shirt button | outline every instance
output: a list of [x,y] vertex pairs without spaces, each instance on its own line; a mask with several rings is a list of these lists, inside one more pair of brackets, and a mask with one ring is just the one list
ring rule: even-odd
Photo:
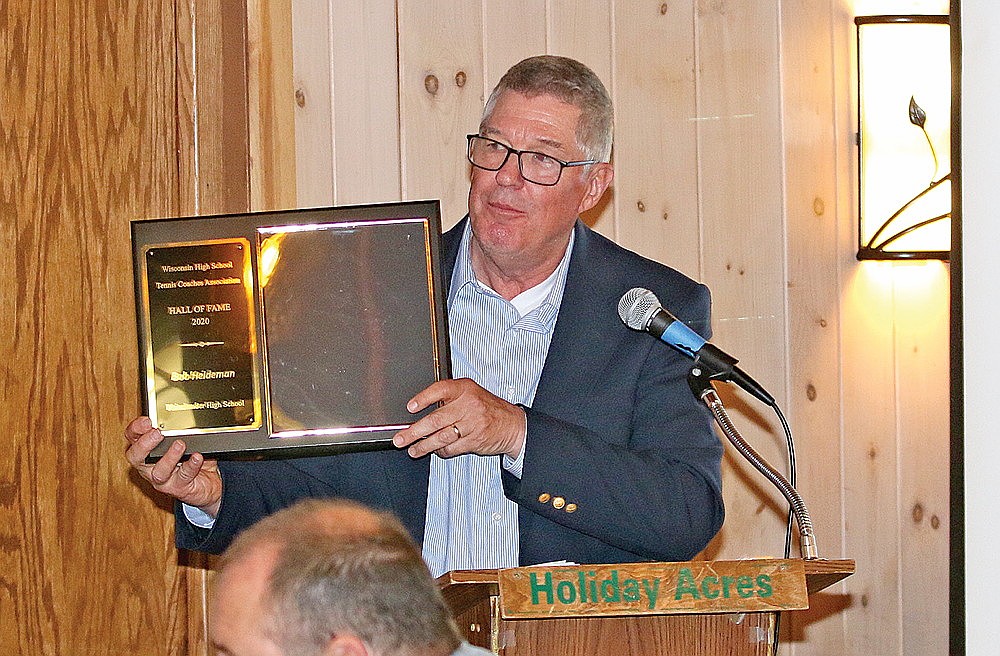
[[492,513],[492,518],[494,522],[498,522],[500,521],[502,517],[501,513],[499,511]]
[[556,497],[552,500],[552,504],[554,508],[559,509],[563,508],[565,505],[565,499],[561,497]]
[[544,504],[548,503],[551,497],[552,496],[548,493],[543,493],[539,495],[538,500],[540,503]]

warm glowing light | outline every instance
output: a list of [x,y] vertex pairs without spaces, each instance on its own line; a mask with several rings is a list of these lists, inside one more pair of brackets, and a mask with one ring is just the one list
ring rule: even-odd
[[860,171],[860,200],[859,259],[882,259],[928,257],[946,259],[950,244],[951,189],[950,140],[951,125],[950,30],[946,16],[875,16],[857,18],[858,38]]
[[280,259],[281,244],[287,233],[282,232],[270,235],[261,241],[258,263],[259,273],[259,279],[261,288],[266,287]]

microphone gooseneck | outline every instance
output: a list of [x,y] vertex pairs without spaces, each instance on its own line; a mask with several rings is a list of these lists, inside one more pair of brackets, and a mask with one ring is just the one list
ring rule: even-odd
[[688,380],[692,390],[701,389],[700,398],[710,410],[726,437],[738,452],[776,487],[786,499],[799,529],[800,553],[804,560],[818,559],[818,550],[811,517],[801,496],[790,482],[761,456],[754,449],[742,436],[729,417],[721,400],[716,391],[706,379],[698,380],[700,374],[696,366]]

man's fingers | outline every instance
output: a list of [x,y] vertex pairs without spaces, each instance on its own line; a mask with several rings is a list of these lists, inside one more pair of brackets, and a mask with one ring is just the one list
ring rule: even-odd
[[449,447],[461,438],[461,434],[454,430],[451,423],[410,446],[408,453],[411,457],[418,458],[433,452],[437,452],[443,456],[442,450]]
[[173,442],[158,462],[155,463],[149,471],[150,479],[155,485],[162,486],[168,482],[177,469],[178,464],[185,451],[185,446],[182,440],[178,440]]
[[195,479],[201,470],[203,462],[203,455],[196,453],[191,455],[189,459],[181,463],[176,470],[176,475],[182,483],[189,483]]
[[423,390],[410,399],[407,403],[407,408],[408,412],[415,413],[424,409],[441,400],[439,396],[439,391],[435,386],[440,383],[435,383]]
[[163,437],[159,430],[152,429],[134,439],[126,450],[126,458],[132,466],[137,468],[145,463],[145,459],[153,449],[162,441]]
[[400,432],[393,439],[394,445],[401,448],[421,440],[427,440],[444,431],[451,431],[450,427],[454,422],[450,418],[451,412],[445,407],[427,415]]
[[460,396],[464,388],[469,384],[476,385],[469,379],[445,379],[433,383],[418,393],[409,400],[406,407],[409,412],[418,412],[436,403],[448,403]]
[[127,441],[131,444],[133,444],[153,428],[151,421],[148,417],[139,417],[132,421],[126,428],[124,434]]

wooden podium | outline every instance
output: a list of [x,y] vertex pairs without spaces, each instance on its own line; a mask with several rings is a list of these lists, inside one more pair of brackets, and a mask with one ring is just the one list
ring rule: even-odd
[[683,563],[639,563],[593,566],[546,566],[505,570],[470,570],[449,572],[437,580],[459,626],[470,642],[504,656],[608,656],[772,655],[771,642],[776,612],[808,608],[808,596],[853,574],[854,560],[770,560],[694,561]]

